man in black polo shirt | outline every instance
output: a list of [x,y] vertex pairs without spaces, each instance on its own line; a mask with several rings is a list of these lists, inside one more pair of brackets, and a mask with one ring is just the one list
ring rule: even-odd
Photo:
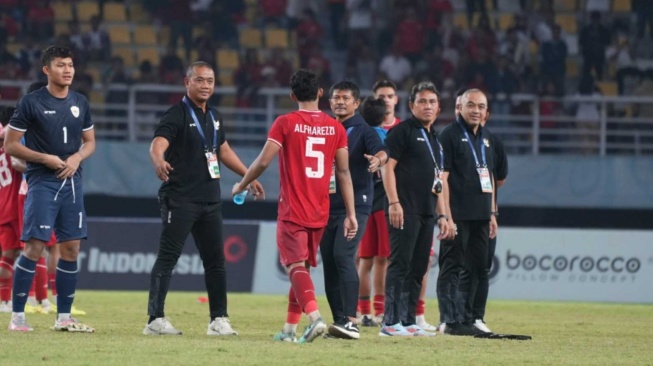
[[356,111],[360,103],[358,85],[348,81],[343,81],[333,85],[329,91],[330,105],[336,119],[343,124],[347,134],[349,155],[349,166],[353,187],[356,209],[356,218],[361,229],[351,241],[342,235],[346,209],[337,181],[330,195],[330,206],[329,219],[320,244],[320,251],[324,268],[325,290],[334,320],[333,324],[328,329],[330,335],[338,338],[349,339],[359,339],[360,335],[356,320],[359,280],[355,264],[355,257],[359,242],[363,235],[367,220],[371,212],[374,189],[372,172],[376,172],[388,159],[387,151],[379,136]]
[[[160,212],[163,224],[158,255],[151,274],[148,308],[149,320],[143,331],[147,335],[181,334],[164,315],[164,306],[172,272],[180,256],[188,233],[192,234],[203,262],[210,309],[210,319],[207,334],[216,336],[237,335],[230,325],[227,312],[226,277],[222,223],[220,179],[220,162],[242,177],[248,170],[227,143],[221,116],[217,110],[206,105],[215,88],[215,76],[212,68],[207,62],[194,62],[188,69],[185,80],[186,96],[163,115],[157,128],[150,150],[150,156],[157,175],[163,182],[159,191]],[[255,181],[251,185],[250,190],[255,197],[265,197],[261,184]]]
[[453,335],[474,335],[483,332],[473,325],[472,306],[479,283],[483,277],[487,277],[488,246],[490,238],[496,236],[497,229],[495,201],[495,186],[492,174],[494,167],[494,156],[489,135],[482,126],[487,116],[487,99],[484,93],[477,89],[469,89],[462,94],[459,114],[456,120],[441,132],[440,138],[444,151],[444,168],[443,179],[449,182],[450,192],[449,201],[453,220],[456,224],[457,234],[454,240],[440,242],[440,271],[438,281],[438,297],[442,318],[446,324],[444,332]]
[[391,129],[386,139],[390,157],[384,171],[383,181],[388,200],[387,212],[389,221],[390,243],[390,262],[386,276],[384,323],[379,334],[381,336],[434,336],[435,333],[426,332],[416,325],[415,311],[422,284],[422,280],[428,266],[430,249],[432,244],[434,227],[437,221],[440,232],[437,239],[447,238],[452,234],[448,223],[446,199],[438,199],[438,194],[446,198],[447,183],[440,178],[443,164],[443,152],[436,133],[432,126],[440,113],[439,94],[432,82],[422,82],[412,87],[409,99],[409,104],[413,117],[403,122]]

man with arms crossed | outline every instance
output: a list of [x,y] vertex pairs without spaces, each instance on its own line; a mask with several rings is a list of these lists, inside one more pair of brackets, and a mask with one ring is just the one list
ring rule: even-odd
[[290,77],[291,98],[298,103],[299,110],[277,118],[270,130],[267,141],[260,154],[250,167],[241,182],[235,184],[231,194],[239,194],[267,168],[275,155],[279,154],[280,186],[277,225],[277,244],[281,262],[284,266],[291,282],[287,319],[282,331],[273,337],[279,341],[295,341],[296,330],[303,311],[308,316],[310,323],[298,341],[302,343],[311,342],[326,331],[326,326],[320,314],[315,296],[314,287],[308,268],[317,264],[317,251],[329,214],[329,188],[338,180],[346,210],[344,222],[344,234],[349,241],[356,236],[358,226],[355,214],[353,190],[349,169],[346,132],[342,125],[318,109],[318,101],[323,92],[316,74],[301,68]]

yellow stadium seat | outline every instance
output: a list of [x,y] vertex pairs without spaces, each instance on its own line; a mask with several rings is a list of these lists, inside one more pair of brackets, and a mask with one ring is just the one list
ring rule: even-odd
[[258,48],[262,47],[262,35],[260,30],[256,29],[248,28],[250,29],[245,29],[241,30],[239,37],[241,46],[247,48]]
[[554,3],[554,10],[559,11],[575,11],[576,7],[575,0],[555,0]]
[[21,43],[15,43],[11,42],[6,45],[6,49],[10,54],[15,55],[20,49],[22,45]]
[[146,60],[149,60],[152,65],[159,65],[160,61],[160,55],[158,49],[155,47],[143,47],[136,50],[137,60],[137,65]]
[[265,34],[265,40],[267,48],[289,48],[289,36],[287,31],[283,29],[266,29]]
[[90,75],[93,80],[93,83],[100,83],[101,81],[101,71],[96,67],[88,67],[85,72],[89,75]]
[[69,34],[69,27],[67,22],[55,22],[55,28],[54,26],[55,31],[55,35],[59,36],[60,35],[65,34]]
[[489,10],[496,10],[498,9],[494,9],[493,2],[493,0],[485,0],[486,5],[486,9]]
[[132,22],[139,23],[144,23],[149,21],[149,15],[144,9],[141,3],[136,2],[132,2],[129,7],[129,18]]
[[100,91],[92,90],[89,94],[89,99],[90,103],[95,104],[104,104],[105,102],[105,98],[104,94]]
[[56,2],[51,4],[54,11],[55,17],[56,22],[67,22],[73,19],[73,14],[71,6],[69,2]]
[[142,45],[153,46],[157,44],[157,38],[156,33],[152,25],[140,25],[135,27],[134,34],[134,42],[138,45]]
[[99,9],[97,1],[84,1],[76,4],[77,10],[77,18],[79,22],[85,22],[90,21],[91,17],[96,16],[94,15],[99,15]]
[[535,55],[539,54],[539,46],[537,42],[535,41],[531,41],[529,44],[529,51],[531,55]]
[[221,49],[216,52],[216,58],[218,66],[221,70],[222,68],[229,69],[237,69],[239,66],[239,56],[237,50],[225,49]]
[[616,82],[598,82],[598,86],[602,93],[607,96],[614,96],[618,95],[618,87]]
[[[223,86],[232,86],[234,85],[233,80],[233,75],[230,73],[223,73],[225,74],[220,74],[218,77],[220,81],[220,85]],[[223,98],[223,103],[220,104],[224,104],[224,100]]]
[[204,35],[205,35],[206,31],[204,27],[196,26],[194,26],[192,32],[192,39],[194,40]]
[[569,77],[575,77],[579,76],[579,67],[578,60],[574,58],[570,57],[567,57],[566,62],[566,76]]
[[131,67],[135,65],[134,58],[134,53],[130,45],[126,47],[114,47],[113,49],[112,56],[118,56],[122,58],[126,67]]
[[633,0],[613,0],[613,4],[612,4],[614,13],[615,12],[626,12],[630,13],[631,11],[631,1]]
[[127,20],[126,12],[126,8],[123,3],[105,2],[103,9],[103,18],[105,22],[126,22]]
[[556,14],[555,19],[556,23],[561,27],[564,32],[571,33],[577,33],[577,20],[575,14]]
[[499,16],[499,26],[500,30],[505,31],[507,31],[514,23],[514,15],[510,13],[501,13]]
[[132,44],[130,29],[125,25],[119,25],[117,26],[113,26],[108,28],[108,32],[112,44]]
[[465,13],[463,12],[457,12],[454,17],[454,25],[463,29],[467,29],[468,27],[467,17]]

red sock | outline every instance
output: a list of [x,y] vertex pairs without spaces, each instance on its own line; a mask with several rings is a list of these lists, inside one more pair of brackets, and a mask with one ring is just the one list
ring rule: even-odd
[[52,273],[48,273],[48,278],[49,286],[51,290],[52,296],[57,296],[56,283],[56,272],[50,272]]
[[9,272],[9,277],[7,278],[0,279],[0,301],[6,302],[10,301],[12,296],[11,292],[13,279],[13,270],[14,260],[10,258],[6,257],[0,257],[0,265],[4,270]]
[[384,295],[374,295],[373,304],[373,305],[375,316],[382,315],[384,314],[384,302],[385,298]]
[[291,285],[299,305],[303,309],[304,313],[308,314],[314,311],[318,310],[313,283],[309,273],[305,267],[294,267],[289,274]]
[[35,282],[36,298],[39,302],[47,298],[48,282],[48,276],[46,262],[44,257],[40,257],[37,263],[35,278]]
[[368,296],[364,298],[359,298],[358,302],[358,306],[360,310],[361,315],[366,315],[371,314],[371,302]]
[[420,316],[425,314],[425,301],[423,300],[418,300],[416,308],[416,316]]
[[302,310],[296,298],[294,291],[291,286],[289,293],[289,301],[288,306],[286,323],[291,324],[297,324],[301,321]]

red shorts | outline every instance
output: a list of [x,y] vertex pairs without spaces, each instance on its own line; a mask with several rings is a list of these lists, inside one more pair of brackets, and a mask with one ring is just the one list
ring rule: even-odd
[[20,241],[20,229],[18,221],[12,221],[12,222],[0,225],[0,247],[2,251],[13,250],[22,250],[22,244]]
[[377,256],[380,257],[388,258],[390,254],[389,233],[385,213],[382,209],[371,214],[367,222],[366,228],[359,247],[358,256],[360,258],[369,258]]
[[317,267],[317,253],[319,249],[319,245],[324,232],[325,227],[319,228],[308,228],[289,221],[277,221],[277,245],[279,253],[279,258],[282,265],[286,266],[292,263],[307,261],[313,267]]

